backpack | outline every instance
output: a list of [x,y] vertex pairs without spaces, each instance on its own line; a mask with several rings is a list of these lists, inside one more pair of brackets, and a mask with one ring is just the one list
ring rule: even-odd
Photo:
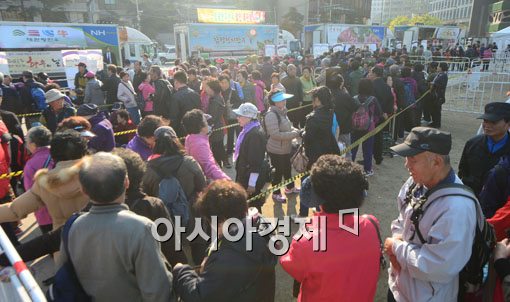
[[413,104],[417,101],[416,100],[414,92],[413,87],[410,83],[404,82],[403,81],[404,87],[404,95],[406,103],[406,106],[408,106]]
[[186,226],[188,223],[190,216],[189,214],[190,212],[188,201],[183,189],[178,179],[174,176],[178,172],[181,166],[184,161],[184,158],[177,168],[173,173],[174,175],[163,175],[159,172],[157,173],[160,175],[161,179],[159,183],[159,192],[158,196],[163,202],[173,217],[178,216],[181,218],[181,225]]
[[32,97],[34,110],[38,111],[42,111],[43,110],[47,107],[45,94],[43,89],[39,87],[35,86],[30,89],[30,92]]
[[87,302],[92,300],[90,296],[85,292],[76,274],[74,266],[70,257],[68,245],[70,228],[75,221],[80,215],[80,213],[75,213],[67,220],[62,230],[62,240],[64,247],[64,251],[67,256],[67,260],[56,273],[54,277],[54,283],[50,285],[46,294],[47,301],[64,302]]
[[[495,233],[493,228],[480,213],[479,209],[479,203],[471,188],[462,184],[450,183],[448,184],[440,185],[430,190],[413,205],[413,212],[411,219],[415,229],[415,233],[411,240],[416,234],[423,245],[427,242],[424,238],[419,228],[419,222],[428,208],[441,197],[454,196],[461,196],[469,199],[475,203],[476,211],[476,223],[475,236],[473,241],[472,250],[470,258],[459,274],[459,301],[463,301],[463,298],[468,289],[483,283],[483,268],[489,261],[491,257],[493,249],[496,243]],[[412,198],[414,190],[417,186],[414,182],[409,188],[406,194],[405,203],[409,204]],[[446,192],[437,196],[428,203],[427,207],[424,207],[428,199],[432,194],[442,190]],[[483,226],[480,228],[478,221],[483,220]]]
[[[372,121],[371,122],[370,105],[372,104],[374,97],[370,97],[363,103],[361,103],[359,108],[354,112],[352,116],[351,125],[353,130],[362,131],[366,131],[370,128]],[[355,100],[359,102],[359,96],[354,96]]]
[[262,119],[261,124],[265,134],[266,134],[266,137],[269,138],[269,135],[267,129],[266,120],[266,116],[271,112],[275,114],[277,118],[278,123],[278,127],[280,127],[281,121],[281,117],[277,112],[271,111],[267,111],[262,117]]

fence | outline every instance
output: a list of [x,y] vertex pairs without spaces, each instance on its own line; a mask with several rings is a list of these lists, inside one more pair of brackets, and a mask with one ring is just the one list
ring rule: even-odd
[[428,58],[421,56],[409,56],[410,63],[421,63],[426,65],[432,62],[436,62],[439,63],[443,62],[447,63],[450,71],[459,71],[461,72],[470,70],[474,72],[481,71],[485,68],[487,71],[494,72],[510,72],[510,54],[504,53],[498,53],[492,58],[485,60],[478,57],[474,58],[462,57],[452,57],[436,56]]
[[508,98],[507,93],[510,89],[510,73],[484,72],[449,72],[449,80],[446,95],[446,102],[443,107],[446,110],[459,112],[478,113],[482,113],[486,104],[491,102],[500,101],[504,101]]
[[0,226],[0,246],[12,265],[13,267],[4,272],[4,277],[1,282],[0,289],[0,301],[46,302],[46,299],[41,289],[10,241],[2,228]]

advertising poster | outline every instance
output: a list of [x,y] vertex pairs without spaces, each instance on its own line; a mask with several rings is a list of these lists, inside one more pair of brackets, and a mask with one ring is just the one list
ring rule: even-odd
[[6,59],[9,66],[9,72],[13,75],[19,75],[25,70],[31,70],[35,74],[40,72],[53,73],[64,73],[64,65],[62,60],[61,51],[42,51],[40,52],[6,52]]
[[191,51],[203,52],[244,50],[251,51],[263,51],[268,44],[273,45],[277,44],[278,28],[275,26],[268,26],[258,25],[248,26],[208,25],[192,24],[189,29]]
[[445,40],[452,40],[457,39],[460,33],[460,28],[446,27],[441,27],[437,28],[435,36],[436,39]]
[[198,22],[205,23],[238,24],[257,24],[264,23],[266,18],[265,17],[266,12],[264,11],[240,10],[226,9],[200,8],[197,9]]
[[328,29],[328,44],[333,45],[340,43],[353,44],[372,44],[381,45],[383,40],[385,36],[385,27],[381,26],[358,26],[329,24]]
[[313,47],[313,52],[314,58],[317,58],[324,54],[324,53],[329,51],[329,45],[327,44],[314,44]]
[[61,51],[61,57],[64,64],[65,72],[68,85],[69,89],[74,89],[74,78],[78,70],[77,65],[81,62],[85,63],[89,71],[97,72],[97,71],[102,69],[103,65],[103,58],[101,50],[96,49],[94,50],[65,50]]
[[4,26],[0,27],[0,35],[3,39],[0,39],[0,48],[10,49],[17,48],[82,48],[86,47],[86,42],[84,32],[81,30],[76,28],[63,26],[60,27],[56,26],[52,27],[40,26],[26,26],[20,25],[18,26]]
[[276,46],[274,45],[265,45],[264,55],[266,56],[270,56],[271,57],[275,55],[276,53]]

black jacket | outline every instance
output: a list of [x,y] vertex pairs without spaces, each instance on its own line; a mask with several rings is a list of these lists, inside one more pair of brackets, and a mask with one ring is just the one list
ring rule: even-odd
[[351,127],[352,114],[358,109],[360,105],[350,94],[343,91],[339,89],[331,89],[333,102],[335,106],[334,112],[335,110],[336,117],[340,130],[340,134],[347,134],[351,132],[352,126]]
[[399,77],[393,76],[392,77],[393,83],[393,87],[397,99],[397,103],[398,109],[402,109],[406,107],[407,105],[407,101],[405,97],[405,87],[403,82]]
[[20,91],[20,95],[23,111],[23,113],[30,113],[35,111],[39,111],[38,109],[37,102],[32,95],[32,88],[39,88],[43,90],[44,90],[44,85],[32,79],[28,79],[23,86]]
[[412,76],[415,80],[417,82],[417,86],[419,94],[417,97],[418,98],[422,96],[428,89],[428,87],[427,80],[426,80],[424,72],[414,72],[413,70]]
[[23,132],[22,126],[17,116],[12,112],[0,109],[0,113],[1,119],[5,124],[10,134],[18,135],[24,142],[25,140],[25,136]]
[[162,79],[158,79],[153,82],[155,89],[153,100],[153,109],[154,115],[161,116],[168,119],[169,115],[170,105],[172,101],[172,92],[173,88],[171,84],[166,80]]
[[309,160],[309,169],[312,164],[316,162],[319,157],[325,154],[339,154],[340,152],[337,142],[332,133],[333,111],[320,106],[307,116],[305,127],[305,132],[303,140],[304,143],[305,153]]
[[[35,238],[16,247],[18,253],[25,262],[31,261],[46,255],[59,251],[60,247],[61,233],[62,227],[61,227]],[[134,192],[128,192],[126,198],[125,202],[134,213],[150,219],[154,221],[159,218],[164,218],[168,219],[173,223],[166,208],[159,198],[151,197],[138,190]],[[173,266],[178,263],[187,263],[187,259],[183,251],[175,251],[175,236],[173,236],[167,241],[161,243],[161,251],[169,263]],[[10,266],[9,260],[4,253],[0,257],[0,266]],[[166,233],[166,226],[162,223],[158,228],[159,233],[162,235]],[[88,211],[90,204],[83,209],[83,211]]]
[[215,95],[209,99],[208,114],[211,115],[211,119],[208,122],[211,127],[213,132],[209,135],[210,142],[222,141],[224,137],[223,131],[213,131],[224,126],[225,126],[224,122],[224,118],[226,110],[225,102],[221,95]]
[[[390,88],[385,81],[381,78],[377,78],[373,80],[374,92],[375,96],[379,102],[381,108],[384,113],[391,114],[394,112],[393,107],[393,95]],[[396,78],[393,78],[393,82],[395,90],[397,94],[397,99],[398,97],[397,89],[395,86]],[[403,90],[403,83],[402,88]]]
[[445,103],[445,98],[446,90],[448,82],[448,77],[447,73],[443,72],[440,72],[435,78],[432,83],[432,93],[434,97],[436,102],[443,104]]
[[267,87],[270,87],[271,83],[271,75],[276,71],[271,63],[264,63],[262,66],[261,73],[262,79]]
[[276,257],[269,251],[266,239],[257,233],[253,233],[253,248],[251,252],[246,252],[246,235],[239,242],[231,242],[224,239],[219,240],[217,251],[211,251],[210,255],[206,260],[203,271],[200,275],[195,272],[192,267],[186,265],[178,267],[173,270],[174,282],[174,288],[177,294],[183,301],[190,302],[206,301],[211,302],[226,302],[230,301],[243,302],[274,302],[275,290],[275,273]]
[[132,83],[135,91],[138,95],[140,92],[138,86],[146,79],[147,75],[146,73],[142,71],[138,72],[135,71],[135,72]]
[[285,87],[286,91],[286,93],[295,95],[293,97],[287,100],[287,108],[290,109],[295,108],[300,106],[303,101],[303,90],[301,80],[297,77],[292,77],[288,76],[283,79],[282,78],[281,84]]
[[201,109],[201,102],[199,94],[194,91],[187,86],[185,86],[178,89],[172,96],[172,101],[170,104],[169,118],[170,118],[172,127],[174,128],[178,137],[182,137],[186,134],[183,128],[182,123],[182,119],[185,114],[189,111],[196,109]]
[[493,154],[490,153],[487,146],[487,135],[478,135],[468,141],[465,146],[463,151],[459,165],[458,174],[464,184],[472,188],[478,197],[487,178],[489,172],[499,161],[502,156],[510,154],[510,138],[507,142],[500,150]]
[[121,80],[116,74],[114,74],[109,77],[106,80],[101,88],[104,91],[106,91],[106,103],[108,104],[112,104],[118,101],[117,97],[118,87]]
[[20,95],[16,89],[13,85],[9,86],[2,84],[1,87],[3,96],[2,98],[2,102],[0,106],[0,109],[12,112],[16,114],[20,114],[23,113],[23,105],[20,99]]
[[261,169],[264,165],[263,164],[265,156],[267,139],[265,134],[260,127],[256,127],[247,132],[240,147],[239,156],[236,162],[236,182],[240,183],[243,187],[247,188],[249,179],[250,173],[259,173],[259,178],[257,181],[257,187],[259,187],[259,183],[266,182],[262,180]]

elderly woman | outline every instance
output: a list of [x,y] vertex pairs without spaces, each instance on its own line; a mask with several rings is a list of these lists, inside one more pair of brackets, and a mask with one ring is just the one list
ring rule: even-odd
[[117,99],[121,100],[129,113],[133,122],[137,125],[140,123],[140,115],[138,105],[136,101],[137,95],[133,86],[130,80],[130,75],[126,72],[122,71],[120,74],[121,81],[118,85]]
[[[375,296],[380,266],[381,249],[378,234],[378,223],[374,216],[354,216],[349,209],[358,208],[362,206],[368,187],[368,182],[364,175],[361,167],[337,155],[322,155],[312,167],[309,179],[303,184],[302,193],[309,190],[308,198],[303,198],[301,202],[308,202],[307,206],[320,208],[320,212],[315,214],[314,219],[323,221],[327,226],[319,228],[316,222],[311,224],[313,240],[303,237],[292,241],[289,252],[280,258],[280,263],[284,270],[296,280],[301,283],[298,301],[334,301],[341,297],[343,301],[373,301]],[[342,216],[343,225],[350,228],[359,227],[359,231],[356,236],[339,227],[339,213],[342,209],[350,213]],[[314,250],[314,242],[323,236],[328,248],[320,252]]]
[[208,81],[202,83],[205,91],[209,98],[208,108],[207,113],[212,116],[209,121],[213,131],[209,138],[212,151],[216,162],[220,165],[225,164],[223,165],[229,166],[229,165],[224,144],[224,131],[214,131],[217,129],[225,126],[224,118],[226,111],[226,107],[225,102],[221,93],[221,89],[220,82],[215,79],[211,79]]
[[[26,142],[27,148],[31,154],[31,158],[27,161],[23,170],[23,179],[24,189],[27,191],[33,186],[35,175],[38,170],[46,168],[50,169],[53,168],[54,164],[50,154],[50,145],[52,137],[51,131],[49,131],[45,126],[39,126],[31,128],[27,133]],[[47,208],[45,206],[35,211],[36,220],[43,234],[52,230],[52,220]]]
[[[237,117],[238,122],[242,129],[237,139],[234,151],[234,158],[236,173],[236,182],[240,183],[247,191],[250,196],[255,196],[260,193],[262,188],[268,179],[268,175],[267,162],[264,161],[265,157],[266,137],[257,118],[259,112],[256,106],[250,103],[244,103],[238,108],[233,110]],[[251,202],[250,206],[256,207],[260,213],[265,198],[258,198]]]
[[[189,265],[176,264],[173,271],[175,293],[184,301],[274,301],[275,289],[275,271],[276,257],[268,249],[267,241],[256,232],[251,234],[252,248],[251,252],[246,251],[246,236],[235,242],[224,239],[223,233],[219,231],[217,241],[213,242],[217,250],[212,249],[208,256],[203,262],[199,274]],[[217,218],[218,230],[222,229],[223,225],[227,219],[235,219],[245,224],[248,210],[247,205],[247,195],[244,189],[238,184],[225,180],[218,180],[209,185],[198,201],[198,207],[203,218],[210,223],[213,216]]]
[[[272,185],[278,184],[282,179],[287,179],[291,178],[291,158],[292,140],[300,135],[299,130],[293,128],[292,124],[287,115],[286,100],[294,96],[290,94],[286,94],[281,91],[274,91],[269,95],[268,99],[270,107],[264,118],[265,127],[268,138],[266,149],[271,160],[271,164],[276,169],[272,181]],[[276,202],[286,203],[286,198],[282,195],[280,189],[273,192],[272,198]],[[295,188],[294,183],[289,183],[285,190],[286,195],[299,192],[299,189]]]
[[185,140],[185,145],[186,153],[194,158],[200,165],[207,179],[211,180],[226,179],[230,180],[230,177],[225,174],[218,165],[215,160],[209,143],[209,136],[208,138],[209,128],[206,116],[200,109],[193,109],[185,114],[182,121],[184,128],[188,134]]

